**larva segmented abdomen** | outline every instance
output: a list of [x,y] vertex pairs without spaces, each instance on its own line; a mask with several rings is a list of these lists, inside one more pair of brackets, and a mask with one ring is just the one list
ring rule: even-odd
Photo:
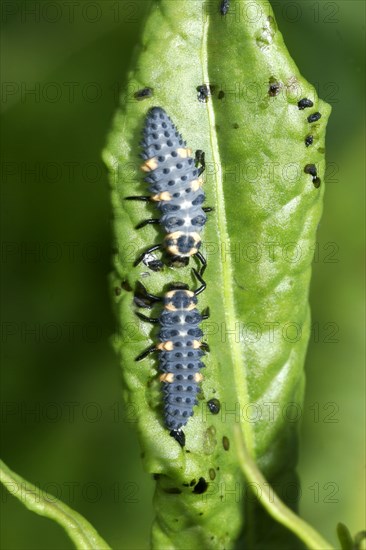
[[[199,348],[202,336],[202,331],[198,325],[202,322],[202,318],[197,309],[188,309],[180,308],[173,311],[164,311],[160,318],[160,326],[159,337],[163,350],[159,355],[159,369],[162,373],[164,406],[164,417],[166,426],[171,430],[177,430],[184,426],[193,412],[193,408],[197,403],[197,395],[200,391],[200,382],[202,378],[200,371],[205,365],[201,360],[204,352]],[[176,291],[182,294],[186,291]]]

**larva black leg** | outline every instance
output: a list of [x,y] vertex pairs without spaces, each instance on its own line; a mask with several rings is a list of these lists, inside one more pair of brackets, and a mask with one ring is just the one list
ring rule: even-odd
[[151,200],[151,197],[149,196],[127,196],[129,197],[124,197],[124,200],[135,200],[142,201],[146,202]]
[[180,429],[175,429],[170,431],[170,435],[179,443],[181,447],[184,447],[185,445],[185,436],[184,432]]
[[153,324],[158,323],[159,323],[159,319],[157,318],[150,318],[137,311],[134,313],[142,320]]
[[151,353],[158,351],[156,347],[156,345],[152,345],[146,350],[140,354],[135,358],[135,361],[138,362],[144,359],[145,358]]
[[145,227],[146,225],[155,224],[159,224],[160,220],[158,219],[148,219],[141,222],[135,226],[135,229],[139,229]]
[[210,316],[210,311],[209,307],[208,307],[203,310],[201,315],[202,319],[203,320],[207,320]]
[[202,276],[207,266],[207,264],[206,260],[200,252],[197,252],[195,255],[199,260],[202,264],[202,267],[200,271],[200,273]]
[[136,285],[135,298],[135,302],[139,307],[143,307],[149,309],[153,306],[153,304],[162,300],[160,297],[154,295],[149,293],[141,282],[137,281]]
[[197,279],[201,284],[201,285],[198,289],[194,291],[195,296],[196,296],[201,293],[206,289],[206,282],[203,280],[202,275],[202,270],[200,273],[195,269],[193,268],[192,270],[194,274]]
[[134,265],[135,268],[140,262],[144,260],[145,256],[156,250],[161,249],[162,245],[160,243],[159,245],[155,245],[151,247],[142,253],[135,261],[133,265]]
[[210,352],[210,350],[209,345],[205,342],[201,342],[201,349],[205,351]]

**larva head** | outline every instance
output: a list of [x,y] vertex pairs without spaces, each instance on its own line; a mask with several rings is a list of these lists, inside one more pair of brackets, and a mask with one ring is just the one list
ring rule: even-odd
[[175,311],[184,309],[188,311],[194,309],[197,303],[197,299],[195,295],[192,291],[185,289],[175,289],[167,292],[164,297],[164,308],[169,311]]
[[201,245],[201,238],[199,234],[195,232],[193,233],[187,233],[180,231],[175,232],[167,235],[164,240],[165,247],[169,254],[173,256],[187,258],[191,257],[197,253]]

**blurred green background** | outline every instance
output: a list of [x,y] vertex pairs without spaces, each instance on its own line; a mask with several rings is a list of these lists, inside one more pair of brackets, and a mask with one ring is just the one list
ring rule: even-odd
[[[100,156],[121,91],[125,89],[128,67],[149,1],[40,2],[26,1],[2,2],[2,267],[3,271],[2,360],[2,436],[3,460],[22,476],[62,499],[89,519],[114,549],[147,549],[152,513],[153,482],[142,470],[137,442],[133,429],[134,412],[122,404],[119,366],[110,344],[114,323],[108,280],[111,264],[112,236],[108,181]],[[363,169],[364,141],[364,3],[360,1],[310,2],[301,0],[273,2],[278,24],[290,52],[305,77],[318,88],[320,97],[333,105],[327,136],[327,185],[324,214],[319,228],[310,299],[314,326],[307,359],[307,389],[302,424],[300,471],[302,481],[301,514],[335,544],[335,524],[341,520],[354,532],[363,528],[364,508],[364,357]],[[5,549],[65,549],[73,547],[60,527],[27,511],[20,503],[2,491],[1,547]]]

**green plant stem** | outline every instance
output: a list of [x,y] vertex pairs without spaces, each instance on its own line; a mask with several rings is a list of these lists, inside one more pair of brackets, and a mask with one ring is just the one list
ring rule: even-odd
[[332,550],[334,547],[309,525],[286,506],[272,489],[268,491],[268,483],[249,454],[239,426],[235,426],[234,430],[235,442],[240,465],[246,479],[251,482],[259,489],[257,493],[259,501],[272,517],[291,531],[300,539],[301,539],[310,550]]
[[89,522],[78,513],[67,506],[52,495],[44,492],[12,471],[0,459],[0,481],[9,492],[11,494],[19,500],[30,510],[42,516],[47,517],[55,521],[63,527],[75,545],[76,549],[85,549],[105,550],[110,549],[109,545],[103,540]]

